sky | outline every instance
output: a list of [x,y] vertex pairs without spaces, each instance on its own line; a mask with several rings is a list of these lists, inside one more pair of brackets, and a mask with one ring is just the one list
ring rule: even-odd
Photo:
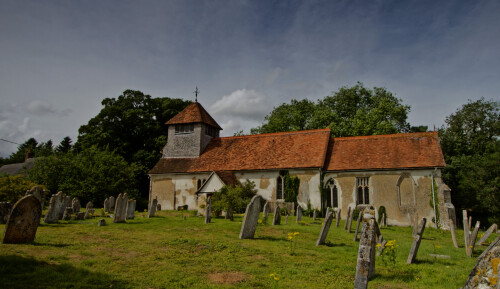
[[[333,93],[343,86],[351,86],[361,81],[366,87],[384,87],[412,108],[408,120],[412,125],[443,126],[446,118],[470,100],[482,98],[500,100],[500,1],[426,1],[381,1],[334,1],[210,0],[139,1],[97,0],[75,1],[46,1],[0,0],[0,139],[22,143],[32,136],[42,143],[51,139],[56,146],[66,135],[76,141],[79,127],[85,124],[101,110],[103,98],[116,98],[126,89],[139,90],[154,97],[167,97],[194,100],[195,86],[200,90],[198,100],[223,128],[222,136],[230,136],[241,130],[248,133],[250,128],[259,126],[272,108],[292,99],[309,99],[315,101]],[[17,150],[17,145],[0,140],[0,157],[6,157]]]

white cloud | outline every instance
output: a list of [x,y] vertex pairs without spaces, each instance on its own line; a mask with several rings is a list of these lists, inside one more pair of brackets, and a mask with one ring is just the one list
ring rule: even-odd
[[214,115],[219,116],[232,116],[256,120],[262,120],[264,116],[272,110],[272,107],[266,97],[254,90],[240,89],[224,96],[215,102],[210,108]]
[[69,115],[72,111],[72,110],[68,108],[62,109],[61,110],[48,103],[37,100],[36,100],[29,102],[25,110],[29,113],[41,116],[51,114],[56,114],[61,116],[65,116]]

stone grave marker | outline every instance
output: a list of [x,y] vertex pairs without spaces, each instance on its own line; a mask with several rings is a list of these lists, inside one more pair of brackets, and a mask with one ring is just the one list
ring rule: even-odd
[[347,230],[348,222],[348,221],[350,218],[351,213],[351,209],[352,208],[348,207],[347,215],[346,217],[346,221],[344,225],[344,230]]
[[77,214],[76,212],[75,219],[76,220],[84,220],[85,218],[85,212],[78,212]]
[[466,210],[463,210],[463,222],[464,234],[465,248],[467,256],[470,256],[469,251],[470,238],[469,223]]
[[115,197],[114,196],[110,196],[109,199],[109,210],[112,211],[115,209],[116,201]]
[[101,226],[105,226],[106,224],[106,223],[105,219],[100,219],[98,223],[99,228]]
[[480,223],[481,222],[477,221],[475,227],[475,228],[469,241],[469,253],[470,253],[469,257],[472,257],[473,252],[475,245],[478,233],[480,225]]
[[281,219],[281,213],[279,205],[277,205],[275,209],[273,221],[272,225],[280,225]]
[[104,201],[104,212],[109,212],[110,208],[109,203],[109,198],[106,198]]
[[339,207],[336,212],[336,227],[338,228],[340,224],[341,216],[341,210]]
[[154,217],[156,210],[157,203],[157,199],[155,199],[157,198],[153,199],[150,205],[149,211],[148,214],[148,218],[150,218]]
[[66,203],[66,207],[72,207],[72,201],[71,197],[66,195],[65,199]]
[[73,208],[71,207],[66,207],[64,212],[63,215],[63,220],[67,220],[66,221],[71,219],[71,215],[73,214]]
[[354,215],[354,210],[353,210],[350,215],[349,219],[348,220],[347,230],[350,234],[351,233],[352,225],[352,223]]
[[5,231],[2,242],[5,244],[12,243],[30,243],[34,241],[38,225],[39,225],[42,212],[41,206],[39,200],[33,195],[23,196],[19,201],[15,203],[9,216],[5,227]]
[[128,198],[126,193],[122,194],[119,194],[117,198],[116,198],[114,210],[114,218],[113,222],[116,223],[122,223],[126,222],[127,209],[128,205]]
[[267,224],[269,212],[270,212],[270,206],[269,202],[266,202],[263,208],[263,223],[266,224]]
[[80,212],[81,206],[80,201],[76,197],[72,199],[72,205],[71,207],[73,208],[73,212],[76,213]]
[[50,199],[49,204],[48,210],[45,216],[44,221],[46,223],[54,223],[58,222],[58,220],[62,219],[64,212],[66,208],[66,201],[65,195],[61,192],[56,193],[58,194],[53,194]]
[[492,224],[488,229],[476,244],[477,245],[482,245],[490,236],[493,232],[497,230],[498,227],[497,224]]
[[30,195],[30,194],[36,197],[39,201],[43,210],[44,203],[45,199],[45,192],[41,186],[33,186],[31,189],[26,192],[26,195]]
[[[204,223],[207,224],[211,222],[211,199],[210,195],[207,199],[205,210],[205,218]],[[248,206],[247,209],[248,211]],[[246,219],[246,214],[245,217]],[[240,235],[241,236],[241,232]],[[239,238],[241,239],[241,237]]]
[[415,236],[414,235],[414,240],[411,249],[407,260],[407,264],[412,264],[415,260],[420,244],[425,227],[426,223],[426,218],[422,218],[422,220],[418,226],[417,232]]
[[314,209],[313,214],[313,221],[316,221],[317,217],[317,213],[316,209]]
[[[363,289],[367,288],[368,282],[375,274],[375,259],[377,236],[379,233],[379,229],[374,214],[367,213],[363,214],[362,221],[363,222],[360,237],[358,252],[356,271],[354,288],[358,289],[363,288]],[[374,210],[366,210],[369,211],[374,212]]]
[[359,230],[361,226],[361,223],[363,215],[363,210],[365,209],[361,209],[358,216],[356,228],[353,241],[357,241],[357,238]]
[[90,217],[91,211],[90,211],[93,207],[93,203],[89,201],[86,206],[86,211],[84,217],[84,219],[89,219]]
[[316,243],[316,246],[323,245],[325,244],[326,238],[328,234],[331,224],[333,220],[333,211],[329,211],[324,220],[323,225]]
[[500,259],[500,246],[496,246],[481,255],[477,260],[476,264],[469,275],[464,285],[463,289],[482,288],[499,288],[498,281],[499,273],[498,271],[500,268],[498,260]]
[[0,224],[6,224],[7,222],[8,217],[12,209],[13,205],[12,203],[8,202],[0,202]]
[[386,217],[385,213],[382,213],[381,222],[380,227],[385,227],[387,226],[386,221]]
[[296,216],[296,223],[298,223],[302,220],[303,212],[302,207],[299,205],[297,205]]
[[289,223],[288,222],[289,215],[287,214],[286,213],[285,220],[285,224]]
[[385,248],[386,243],[387,245],[387,240],[383,240],[380,244],[381,244],[379,248],[378,247],[377,256],[380,256]]
[[129,220],[133,219],[135,218],[136,200],[128,200],[127,207],[126,219]]
[[331,207],[327,207],[325,214],[325,219],[326,217],[329,213],[331,209],[329,208]]
[[455,248],[458,248],[458,245],[455,232],[455,224],[453,218],[450,218],[450,223],[449,225],[451,233],[453,243]]
[[254,236],[258,222],[259,217],[261,210],[261,205],[262,197],[259,195],[255,195],[247,206],[242,224],[241,231],[240,229],[239,239],[250,239],[254,238]]

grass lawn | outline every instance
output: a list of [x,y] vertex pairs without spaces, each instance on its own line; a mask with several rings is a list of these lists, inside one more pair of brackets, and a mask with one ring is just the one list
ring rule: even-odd
[[[343,229],[343,221],[338,229],[333,221],[325,246],[315,247],[322,223],[306,217],[300,225],[291,216],[288,223],[277,226],[259,224],[254,240],[238,240],[242,217],[238,215],[234,221],[213,218],[211,224],[203,224],[204,217],[196,217],[190,212],[183,212],[187,217],[184,221],[180,212],[160,211],[158,217],[147,219],[145,213],[136,214],[136,218],[121,224],[113,224],[111,218],[106,218],[107,226],[97,227],[98,218],[81,221],[62,221],[58,224],[40,224],[34,243],[25,245],[0,244],[0,288],[353,288],[358,246],[358,242],[353,242],[353,235]],[[411,228],[388,227],[380,229],[386,240],[396,240],[397,264],[385,266],[377,256],[376,276],[369,283],[369,288],[461,288],[475,263],[475,258],[466,258],[462,230],[456,230],[460,249],[453,248],[450,232],[426,227],[415,264],[405,265],[413,238]],[[495,234],[484,246],[476,247],[474,253],[476,258],[496,236]],[[292,232],[299,232],[292,244],[286,237]],[[430,254],[449,255],[450,259],[434,258]],[[0,225],[0,239],[3,235],[5,225]]]

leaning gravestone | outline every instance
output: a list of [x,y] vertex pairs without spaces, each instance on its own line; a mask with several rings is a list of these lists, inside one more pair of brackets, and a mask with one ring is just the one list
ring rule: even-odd
[[263,223],[266,224],[267,224],[268,216],[270,211],[270,207],[269,202],[266,202],[263,208]]
[[259,217],[261,209],[261,205],[262,197],[259,195],[255,195],[247,206],[241,228],[240,232],[239,239],[252,239],[254,236],[258,222]]
[[110,209],[108,208],[110,208],[109,203],[109,198],[106,198],[104,201],[104,209],[103,207],[104,212],[109,212]]
[[450,218],[449,223],[449,225],[451,233],[453,243],[455,248],[459,248],[458,245],[455,232],[455,224],[453,218]]
[[148,218],[154,217],[156,211],[157,203],[157,199],[155,199],[157,198],[153,199],[150,205],[149,211],[148,214]]
[[161,211],[161,204],[157,204],[157,208],[156,209],[157,211]]
[[478,221],[477,220],[474,231],[473,232],[469,241],[469,248],[470,256],[468,257],[472,257],[473,252],[475,245],[478,233],[480,225],[480,222]]
[[279,205],[277,205],[275,209],[273,221],[272,225],[280,225],[281,219],[281,213]]
[[317,217],[316,208],[313,212],[313,221],[316,221]]
[[500,246],[495,246],[480,256],[477,260],[477,262],[468,277],[463,288],[465,289],[480,288],[499,288],[498,281],[499,274]]
[[326,216],[330,213],[331,209],[330,207],[327,207],[325,214],[325,219],[326,217]]
[[[207,199],[205,211],[205,218],[204,223],[207,224],[211,222],[211,197],[208,197]],[[245,217],[246,219],[246,214]]]
[[471,253],[469,253],[470,235],[470,233],[469,222],[467,216],[467,211],[465,210],[463,210],[463,220],[464,234],[464,238],[466,254],[467,256],[471,256]]
[[316,243],[316,247],[317,246],[325,244],[326,238],[328,234],[331,224],[333,220],[333,213],[335,212],[329,211],[324,220],[324,222],[317,241]]
[[352,223],[354,215],[354,210],[353,210],[350,215],[348,219],[347,231],[350,233],[351,233],[352,225]]
[[356,230],[355,229],[354,240],[352,241],[357,241],[357,239],[358,233],[360,228],[363,215],[363,210],[360,210],[357,221]]
[[115,209],[116,200],[114,196],[110,196],[109,199],[109,210],[111,211]]
[[113,222],[116,223],[121,223],[126,222],[127,209],[128,205],[128,198],[126,193],[122,194],[119,194],[117,198],[116,197],[116,201],[114,209],[114,218]]
[[84,219],[89,219],[90,217],[91,210],[93,207],[93,206],[92,202],[89,201],[86,206],[86,210],[84,215]]
[[342,209],[338,208],[336,214],[336,227],[338,228],[340,223],[341,217],[341,210]]
[[426,224],[426,218],[422,218],[422,220],[418,226],[417,232],[415,236],[414,235],[414,240],[411,249],[407,260],[407,264],[412,264],[415,260],[419,247]]
[[71,207],[66,207],[63,215],[63,220],[67,220],[66,221],[71,219],[71,215],[73,214],[73,208]]
[[482,245],[489,237],[493,232],[497,230],[498,227],[497,224],[494,224],[490,226],[490,227],[484,234],[476,244],[477,245]]
[[127,215],[126,219],[128,220],[130,219],[134,219],[135,216],[136,200],[128,200],[127,209]]
[[26,195],[32,195],[36,197],[39,201],[43,210],[44,203],[45,197],[45,193],[44,189],[40,186],[33,186],[31,189],[26,192]]
[[73,212],[76,213],[80,212],[81,206],[80,202],[76,197],[72,199],[72,204]]
[[357,262],[354,288],[358,289],[363,288],[363,289],[367,288],[368,282],[375,274],[375,256],[377,237],[379,230],[374,215],[374,210],[366,210],[362,218],[363,223],[361,231]]
[[44,221],[46,223],[57,223],[57,221],[62,219],[64,212],[66,208],[66,200],[65,196],[62,192],[58,192],[57,194],[52,195],[49,204],[48,210],[45,216]]
[[7,222],[8,217],[12,209],[13,205],[12,203],[8,202],[0,202],[0,224],[6,224]]
[[299,204],[297,207],[296,216],[296,221],[297,223],[301,221],[302,220],[303,212],[302,208]]
[[350,219],[351,211],[351,207],[348,207],[347,215],[346,217],[346,221],[344,225],[344,230],[347,230],[348,222]]
[[30,243],[34,241],[38,225],[39,225],[42,211],[39,200],[34,195],[29,195],[22,198],[17,202],[14,205],[8,219],[5,229],[2,243],[6,244],[11,243]]

